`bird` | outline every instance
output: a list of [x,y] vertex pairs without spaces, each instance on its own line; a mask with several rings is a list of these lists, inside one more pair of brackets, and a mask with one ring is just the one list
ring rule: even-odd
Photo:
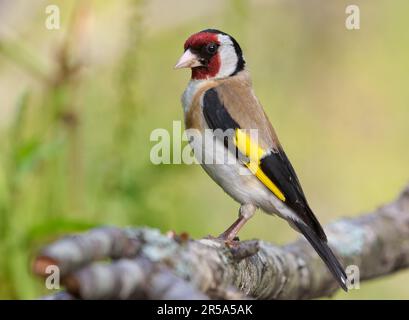
[[[189,142],[196,158],[200,158],[200,164],[209,176],[229,195],[240,204],[238,219],[224,232],[218,238],[230,243],[236,240],[238,232],[255,213],[259,209],[270,215],[276,215],[286,220],[291,227],[302,234],[319,255],[341,288],[347,292],[347,278],[343,267],[329,246],[326,234],[309,205],[296,173],[276,135],[275,131],[253,89],[250,75],[240,45],[231,35],[216,29],[206,29],[192,35],[184,42],[184,52],[176,64],[174,69],[191,68],[191,78],[182,96],[182,103],[184,115],[185,129],[195,133],[189,136]],[[212,138],[206,140],[209,131]],[[237,161],[225,161],[232,158]]]

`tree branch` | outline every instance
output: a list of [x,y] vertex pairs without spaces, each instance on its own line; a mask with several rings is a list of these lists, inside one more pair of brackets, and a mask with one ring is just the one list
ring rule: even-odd
[[[46,269],[50,265],[58,266],[66,292],[47,298],[56,299],[80,298],[85,299],[205,299],[211,298],[228,299],[254,298],[259,299],[307,299],[331,295],[339,288],[321,260],[309,244],[303,239],[281,247],[263,241],[255,240],[239,242],[230,247],[215,239],[190,240],[186,234],[178,235],[173,234],[163,235],[158,230],[146,228],[98,228],[83,234],[62,239],[44,248],[34,261],[33,269],[36,274],[45,277],[50,276]],[[407,186],[398,199],[391,203],[379,208],[372,213],[356,218],[341,219],[329,225],[326,229],[330,245],[340,258],[344,266],[355,265],[359,267],[360,281],[385,275],[409,266],[409,186]]]

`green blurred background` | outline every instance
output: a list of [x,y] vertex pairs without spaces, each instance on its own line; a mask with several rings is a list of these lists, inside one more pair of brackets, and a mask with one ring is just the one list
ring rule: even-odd
[[[409,38],[408,1],[353,1],[361,10],[361,30],[348,31],[345,27],[347,1],[242,1],[137,0],[83,1],[0,0],[0,298],[34,298],[48,293],[43,283],[30,273],[30,262],[41,246],[66,233],[81,231],[98,225],[137,226],[146,225],[163,230],[187,231],[194,237],[220,233],[236,218],[238,205],[211,181],[198,165],[153,165],[148,157],[151,149],[150,133],[157,128],[172,129],[172,120],[182,120],[180,98],[191,72],[172,70],[182,51],[183,43],[190,34],[205,28],[218,28],[233,35],[241,44],[252,75],[256,92],[275,126],[303,184],[311,205],[324,224],[340,217],[361,214],[393,199],[408,181],[409,139]],[[360,284],[362,289],[338,294],[334,298],[409,298],[409,271]],[[297,236],[283,221],[259,213],[242,231],[241,238],[260,238],[281,244],[291,241]],[[61,14],[61,30],[47,30],[45,26],[47,4],[58,4]]]

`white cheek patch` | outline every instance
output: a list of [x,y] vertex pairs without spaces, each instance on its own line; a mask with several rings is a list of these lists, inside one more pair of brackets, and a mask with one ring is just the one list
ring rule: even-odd
[[234,73],[237,67],[238,59],[233,43],[229,37],[225,35],[219,34],[218,39],[220,43],[219,52],[221,64],[220,69],[215,78],[222,78],[227,77]]

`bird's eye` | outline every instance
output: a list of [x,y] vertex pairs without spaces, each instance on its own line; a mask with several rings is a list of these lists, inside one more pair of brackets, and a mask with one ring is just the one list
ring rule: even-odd
[[214,54],[217,50],[217,46],[218,48],[217,44],[213,43],[209,43],[206,47],[206,51],[210,54]]

